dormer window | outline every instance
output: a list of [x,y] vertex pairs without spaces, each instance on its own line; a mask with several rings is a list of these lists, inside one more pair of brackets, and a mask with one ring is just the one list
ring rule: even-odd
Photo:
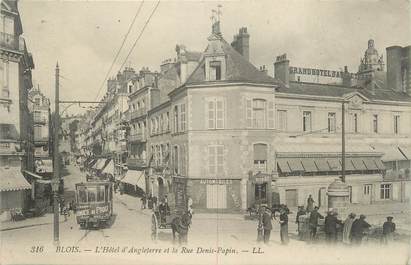
[[221,62],[219,61],[211,61],[210,63],[209,72],[210,70],[209,75],[210,81],[222,80],[221,79]]

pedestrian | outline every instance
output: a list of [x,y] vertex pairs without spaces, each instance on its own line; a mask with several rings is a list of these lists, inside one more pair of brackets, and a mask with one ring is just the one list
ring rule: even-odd
[[287,245],[289,241],[288,232],[288,214],[286,209],[281,209],[280,212],[279,222],[280,224],[280,234],[281,242],[283,245]]
[[383,243],[388,244],[388,243],[393,241],[394,237],[394,233],[396,229],[396,226],[394,222],[392,222],[393,218],[392,216],[388,216],[386,222],[384,222],[383,227]]
[[262,206],[264,207],[263,220],[263,231],[264,243],[267,244],[269,243],[271,230],[272,230],[272,224],[271,222],[272,218],[272,214],[270,210],[267,206]]
[[347,218],[344,222],[343,231],[343,236],[342,240],[344,244],[351,244],[351,233],[352,225],[355,220],[356,214],[354,213],[350,213]]
[[60,201],[60,215],[63,215],[64,214],[65,202],[64,198],[63,197]]
[[371,227],[372,226],[365,221],[366,217],[365,215],[361,214],[359,219],[357,219],[353,222],[351,230],[352,239],[352,243],[358,245],[362,243],[362,239],[364,235],[365,231]]
[[146,196],[144,193],[141,198],[141,209],[146,209]]
[[311,212],[309,216],[309,225],[310,241],[312,242],[316,240],[317,229],[318,225],[318,220],[320,219],[324,219],[324,215],[323,217],[319,212],[318,213],[319,207],[316,206]]
[[258,217],[257,234],[257,242],[261,242],[264,241],[264,234],[263,219],[264,211],[265,211],[264,207],[260,206],[258,210]]
[[298,210],[296,216],[296,221],[295,221],[297,225],[297,229],[298,235],[301,241],[302,237],[302,233],[301,228],[302,228],[300,222],[300,216],[305,215],[305,211],[303,206],[298,206]]
[[325,218],[324,228],[326,236],[326,240],[330,243],[335,243],[337,240],[337,225],[342,225],[342,221],[338,219],[337,220],[337,215],[338,215],[336,211],[329,211],[326,217]]
[[307,212],[311,212],[314,208],[314,201],[311,194],[310,194],[307,200]]

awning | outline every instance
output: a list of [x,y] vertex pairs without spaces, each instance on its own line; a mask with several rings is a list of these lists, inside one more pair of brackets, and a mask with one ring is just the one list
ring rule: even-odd
[[[351,158],[346,158],[345,161],[345,170],[350,171],[354,171],[355,169],[352,162]],[[342,166],[342,162],[341,161],[343,160],[340,160]]]
[[337,158],[327,158],[327,161],[332,172],[333,171],[341,171],[342,169],[342,165],[341,167],[340,160]]
[[402,153],[402,154],[406,156],[407,160],[411,160],[411,146],[399,146],[399,148]]
[[375,159],[369,158],[364,158],[363,160],[365,165],[368,170],[377,170],[379,169],[376,164],[374,160]]
[[125,176],[121,181],[121,182],[139,186],[142,190],[145,190],[146,185],[145,180],[145,176],[144,171],[128,170]]
[[[376,152],[383,153],[382,160],[382,161],[386,162],[391,161],[398,161],[407,160],[407,158],[408,156],[404,153],[401,147],[399,148],[398,146],[394,145],[383,145],[379,144],[377,145],[372,145],[372,146]],[[410,155],[411,157],[411,152]]]
[[316,164],[315,165],[314,159],[308,158],[302,158],[301,161],[306,172],[317,172],[318,170]]
[[288,158],[288,163],[290,167],[291,170],[294,171],[304,171],[304,169],[301,163],[301,160],[298,158],[290,158],[289,160]]
[[107,160],[103,159],[98,159],[97,161],[92,168],[95,169],[99,170],[102,169],[103,166],[104,168],[105,162]]
[[278,160],[277,158],[277,162],[279,169],[280,167],[281,172],[286,173],[291,173],[291,171],[288,165],[287,160],[288,159],[283,159],[279,158]]
[[24,177],[19,167],[10,167],[8,168],[4,167],[0,167],[0,191],[15,191],[20,190],[31,189],[31,186]]
[[315,163],[317,167],[320,170],[318,171],[325,172],[330,171],[330,168],[326,160],[324,159],[315,159]]
[[362,159],[363,158],[352,158],[352,161],[354,166],[356,170],[367,170],[367,168],[366,168]]
[[107,174],[111,174],[114,175],[114,165],[113,160],[110,160],[110,161],[105,167],[102,172],[103,173]]
[[51,184],[51,180],[44,180],[43,177],[39,175],[29,171],[25,170],[24,172],[29,175],[30,175],[35,178],[36,178],[36,182],[44,184]]
[[[288,154],[292,153],[296,154],[297,153],[313,153],[326,154],[324,153],[341,154],[341,145],[335,144],[318,144],[296,143],[282,143],[275,146],[276,153],[284,153]],[[346,153],[364,153],[368,154],[377,152],[367,144],[346,144]]]

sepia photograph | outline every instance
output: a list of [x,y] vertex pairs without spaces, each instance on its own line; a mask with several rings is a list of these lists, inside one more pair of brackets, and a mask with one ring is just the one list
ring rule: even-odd
[[0,57],[0,265],[25,264],[157,264],[252,265],[256,264],[369,265],[411,265],[411,2],[407,0],[225,0],[218,1],[178,0],[1,0]]

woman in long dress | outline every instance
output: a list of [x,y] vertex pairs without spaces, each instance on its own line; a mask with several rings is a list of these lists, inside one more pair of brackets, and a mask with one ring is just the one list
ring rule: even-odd
[[351,244],[351,231],[352,225],[354,221],[356,216],[354,213],[350,213],[346,220],[344,221],[343,232],[343,238],[342,240],[344,244]]

